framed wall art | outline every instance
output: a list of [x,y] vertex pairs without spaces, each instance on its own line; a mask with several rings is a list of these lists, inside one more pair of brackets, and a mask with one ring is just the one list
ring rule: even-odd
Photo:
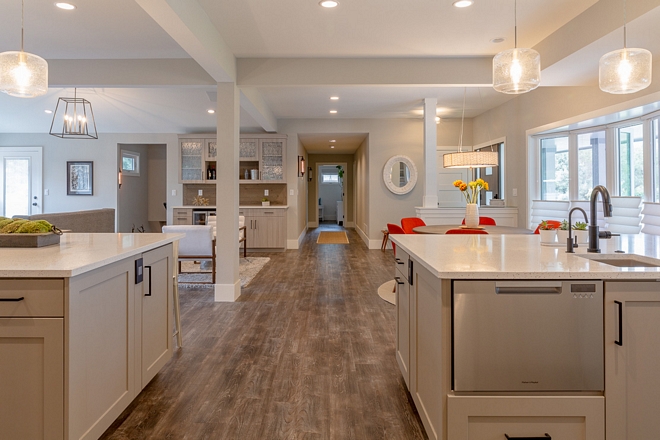
[[67,161],[67,195],[93,195],[93,161]]

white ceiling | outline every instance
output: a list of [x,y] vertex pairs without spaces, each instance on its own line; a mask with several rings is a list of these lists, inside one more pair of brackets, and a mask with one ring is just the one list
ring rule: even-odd
[[[342,1],[339,7],[330,10],[319,7],[317,0],[190,0],[178,6],[194,5],[198,7],[236,58],[387,58],[427,58],[458,57],[468,60],[473,57],[489,56],[513,46],[513,0],[476,0],[472,8],[458,9],[452,6],[452,0],[378,0]],[[56,9],[52,0],[25,0],[25,50],[50,60],[120,60],[191,59],[178,43],[183,35],[194,34],[194,28],[172,36],[139,3],[170,4],[162,0],[71,1],[78,7],[73,12]],[[438,98],[438,115],[444,118],[460,118],[463,95],[463,84],[389,84],[374,77],[374,84],[268,85],[253,86],[274,119],[322,118],[421,118],[422,99]],[[78,93],[92,102],[99,132],[172,133],[208,132],[215,130],[215,117],[205,111],[216,105],[207,94],[215,89],[209,86],[136,80],[128,85],[127,72],[119,69],[108,71],[104,79],[85,78]],[[590,20],[588,13],[600,18],[602,0],[527,0],[518,2],[518,47],[542,45],[578,20],[600,27],[598,20]],[[622,45],[620,28],[583,45],[555,59],[542,73],[542,86],[593,85],[597,80],[597,61],[601,55]],[[27,100],[0,94],[0,132],[48,132],[50,118],[43,110],[55,107],[58,96],[72,95],[72,88],[52,87],[46,96]],[[655,7],[652,1],[642,2],[649,11],[630,21],[628,27],[629,45],[639,44],[660,57],[660,0]],[[20,0],[3,0],[3,24],[0,28],[0,52],[20,48]],[[467,94],[465,116],[471,118],[514,97],[493,92],[492,88],[470,84]],[[263,131],[263,120],[242,108],[241,129],[245,131]],[[608,19],[618,27],[622,15],[612,14]],[[178,14],[181,22],[190,23],[185,10]],[[494,44],[489,41],[497,37],[505,38],[504,43]],[[316,141],[308,140],[311,149],[317,149]],[[328,100],[333,94],[341,98],[336,102]],[[633,16],[635,3],[628,1]],[[177,19],[168,15],[167,24]],[[329,109],[336,109],[338,114],[330,115]],[[318,149],[326,143],[318,140]]]

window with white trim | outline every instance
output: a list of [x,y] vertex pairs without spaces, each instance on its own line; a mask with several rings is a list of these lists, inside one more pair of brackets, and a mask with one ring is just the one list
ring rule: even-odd
[[338,174],[324,174],[326,173],[322,174],[322,179],[321,183],[326,184],[339,184],[339,178]]
[[140,174],[140,153],[128,151],[129,150],[121,150],[121,163],[122,173],[126,175],[139,176]]
[[541,180],[541,200],[569,200],[569,148],[568,136],[562,136],[560,137],[544,138],[540,140],[540,156],[541,162],[540,166]]
[[643,143],[643,124],[638,124],[617,128],[617,167],[618,195],[623,196],[635,196],[644,197],[644,166]]

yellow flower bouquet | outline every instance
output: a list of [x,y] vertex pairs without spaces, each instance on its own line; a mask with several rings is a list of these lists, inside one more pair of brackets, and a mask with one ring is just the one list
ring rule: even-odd
[[488,183],[483,180],[484,179],[479,178],[472,182],[466,183],[461,180],[457,180],[453,182],[453,185],[458,188],[462,193],[466,200],[468,204],[477,204],[478,195],[481,189],[489,190]]

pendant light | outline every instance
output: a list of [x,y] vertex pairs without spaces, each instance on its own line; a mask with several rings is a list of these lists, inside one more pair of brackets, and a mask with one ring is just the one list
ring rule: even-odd
[[493,59],[493,86],[496,91],[508,94],[518,94],[528,92],[538,87],[540,83],[540,54],[533,49],[517,47],[517,1],[514,1],[514,49],[505,50],[497,54]]
[[608,93],[617,94],[625,94],[634,93],[646,88],[651,84],[652,78],[652,54],[648,50],[639,48],[626,48],[626,1],[624,1],[623,49],[616,50],[608,53],[602,56],[599,63],[599,83],[600,89]]
[[443,168],[477,168],[498,166],[498,153],[493,151],[470,151],[462,152],[463,131],[465,107],[466,91],[465,87],[464,92],[463,107],[462,111],[461,128],[459,139],[459,144],[458,151],[454,153],[448,153],[443,155]]
[[[74,98],[59,98],[56,107],[50,129],[49,134],[60,138],[77,139],[98,139],[94,115],[90,101],[82,98],[77,98],[77,89],[74,88]],[[61,131],[58,127],[61,126]]]
[[44,59],[36,55],[24,52],[24,31],[23,27],[24,15],[24,3],[22,0],[21,5],[21,51],[9,51],[0,53],[0,91],[15,97],[31,98],[43,95],[48,92],[48,64]]

